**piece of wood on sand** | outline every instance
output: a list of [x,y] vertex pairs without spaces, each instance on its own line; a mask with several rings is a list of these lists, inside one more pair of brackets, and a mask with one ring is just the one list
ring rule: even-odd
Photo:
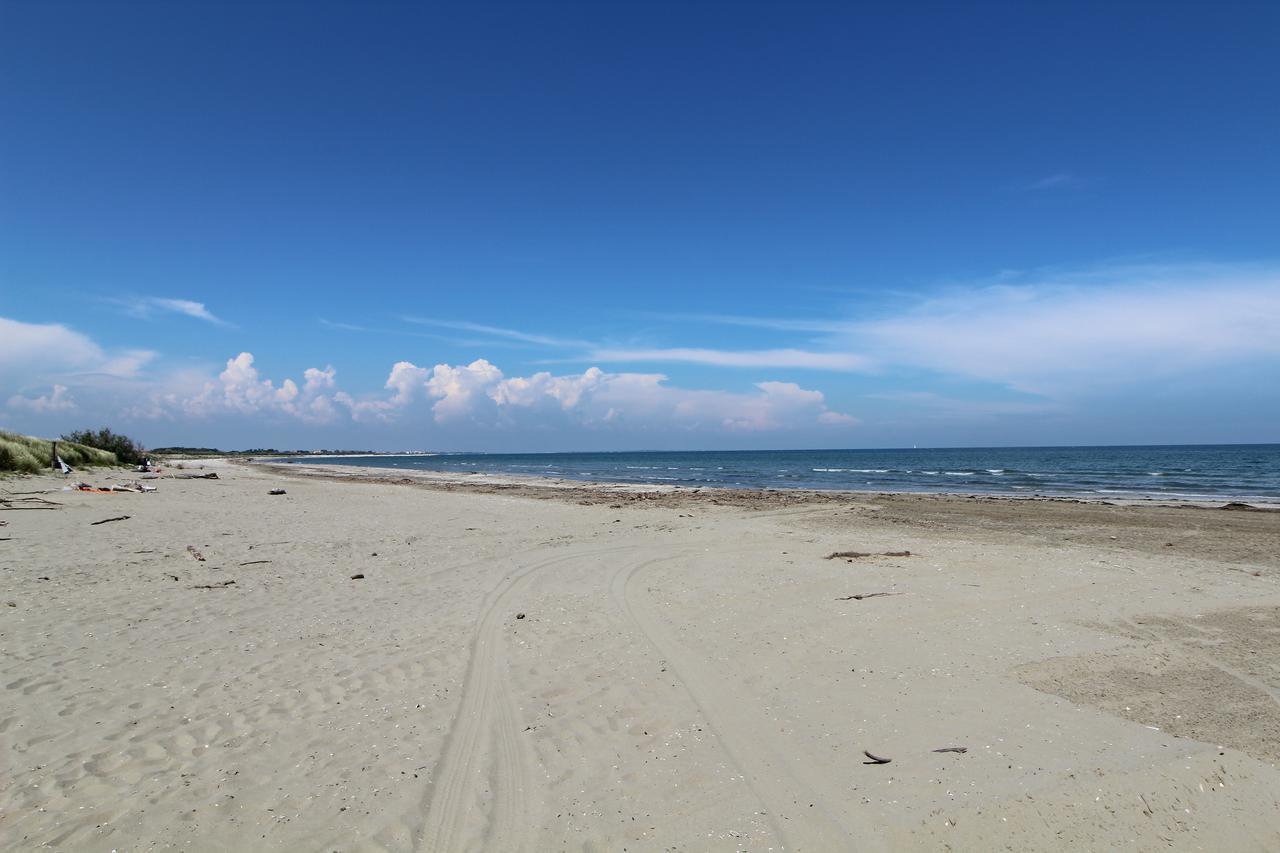
[[876,556],[903,557],[913,556],[909,550],[903,550],[901,551],[871,552],[847,551],[841,551],[833,552],[825,557],[827,560],[840,558],[849,559],[862,558]]
[[9,497],[0,499],[0,509],[6,510],[55,509],[61,509],[63,504],[36,497]]

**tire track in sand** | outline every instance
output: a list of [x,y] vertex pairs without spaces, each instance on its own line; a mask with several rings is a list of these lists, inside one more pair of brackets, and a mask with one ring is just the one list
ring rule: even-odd
[[[422,853],[460,853],[467,850],[520,851],[528,848],[536,827],[529,794],[538,786],[519,732],[517,711],[504,669],[502,628],[509,600],[528,585],[534,575],[555,565],[630,550],[619,546],[561,555],[524,566],[507,575],[484,599],[473,640],[459,708],[451,727],[430,791],[425,820],[415,848]],[[483,813],[480,794],[493,782],[489,816]],[[492,773],[485,774],[491,760],[496,766]]]
[[677,640],[648,597],[637,589],[636,578],[641,569],[697,553],[693,551],[620,567],[613,577],[611,588],[614,601],[665,660],[708,721],[709,726],[761,804],[787,851],[862,851],[882,849],[877,832],[847,814],[845,805],[824,795],[833,785],[809,766],[804,755],[784,753],[777,745],[776,725],[757,709],[757,703],[735,689],[710,662],[692,653]]

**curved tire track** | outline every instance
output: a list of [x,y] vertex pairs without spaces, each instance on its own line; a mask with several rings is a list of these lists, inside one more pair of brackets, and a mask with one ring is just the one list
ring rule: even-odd
[[[424,823],[415,849],[424,853],[454,853],[465,850],[521,851],[527,848],[536,824],[529,795],[536,785],[524,743],[520,740],[516,705],[509,688],[504,667],[502,628],[509,600],[530,583],[534,575],[555,565],[627,550],[621,546],[560,555],[525,566],[506,576],[484,599],[472,644],[461,701],[434,777]],[[490,814],[484,815],[479,807],[479,791],[490,777],[486,773],[490,760],[497,764]]]
[[706,718],[708,724],[767,813],[770,823],[788,851],[864,850],[881,848],[877,834],[870,828],[859,826],[843,812],[842,804],[830,801],[823,794],[830,784],[810,769],[802,755],[786,755],[776,747],[776,726],[757,710],[749,697],[741,696],[710,662],[688,651],[675,637],[647,596],[635,589],[638,571],[662,562],[697,553],[692,551],[621,567],[614,575],[610,589],[617,605],[662,656]]

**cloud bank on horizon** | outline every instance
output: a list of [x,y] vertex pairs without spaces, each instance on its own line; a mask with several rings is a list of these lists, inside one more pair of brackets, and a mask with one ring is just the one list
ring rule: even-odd
[[[724,324],[751,327],[764,339],[804,337],[791,345],[725,349],[696,345],[618,345],[462,320],[413,318],[411,325],[449,328],[479,336],[473,347],[509,342],[531,349],[543,363],[578,362],[581,369],[510,374],[486,353],[464,363],[396,361],[379,388],[341,388],[334,364],[304,368],[300,381],[264,377],[251,349],[229,356],[223,366],[191,366],[176,354],[137,349],[112,350],[64,324],[0,319],[0,394],[6,426],[33,432],[60,432],[82,423],[110,423],[177,436],[204,426],[282,429],[304,446],[323,444],[333,434],[367,436],[366,446],[384,447],[391,437],[419,436],[421,447],[443,441],[467,449],[518,448],[524,434],[554,435],[567,448],[588,433],[607,443],[694,436],[705,445],[733,436],[779,446],[795,440],[857,447],[869,433],[882,443],[898,421],[876,411],[889,403],[921,420],[1061,419],[1108,396],[1138,406],[1163,396],[1200,394],[1228,369],[1276,377],[1280,361],[1280,271],[1263,265],[1131,265],[943,287],[892,312],[869,318],[683,317],[676,326],[700,335]],[[606,371],[607,364],[694,365],[719,378],[718,387],[687,387],[659,371]],[[1274,384],[1247,383],[1260,400],[1275,400]],[[970,383],[990,393],[956,395],[945,390],[956,383]],[[178,312],[201,320],[213,315],[202,307]],[[340,324],[353,334],[365,334],[362,324]]]

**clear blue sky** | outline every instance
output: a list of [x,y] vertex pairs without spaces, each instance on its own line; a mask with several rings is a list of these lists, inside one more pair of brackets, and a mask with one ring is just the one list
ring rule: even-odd
[[3,3],[0,11],[0,426],[43,434],[108,423],[151,443],[493,450],[1280,441],[1280,4],[769,4]]

